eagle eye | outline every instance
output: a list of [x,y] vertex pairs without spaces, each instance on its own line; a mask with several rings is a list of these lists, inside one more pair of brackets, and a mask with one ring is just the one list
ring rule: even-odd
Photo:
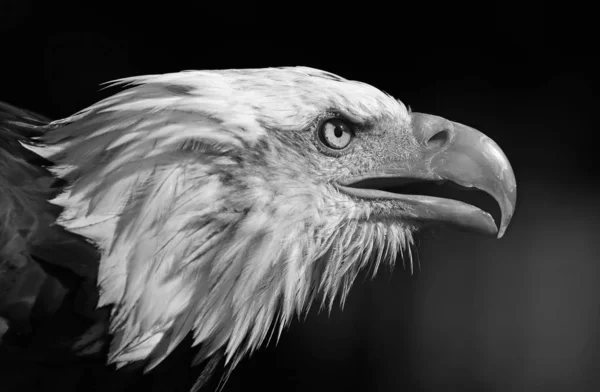
[[339,119],[331,119],[324,121],[320,126],[319,131],[319,137],[322,143],[327,147],[336,150],[340,150],[346,148],[350,143],[354,135],[350,126],[345,122]]

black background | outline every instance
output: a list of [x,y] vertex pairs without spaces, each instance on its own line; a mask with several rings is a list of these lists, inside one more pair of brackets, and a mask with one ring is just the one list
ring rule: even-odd
[[[477,128],[497,141],[512,163],[518,182],[519,197],[516,214],[506,236],[499,241],[471,234],[439,230],[419,235],[417,264],[413,274],[400,266],[392,274],[383,270],[374,281],[358,279],[343,312],[336,308],[330,315],[312,312],[304,322],[294,322],[276,347],[273,343],[240,364],[224,391],[251,390],[345,391],[440,391],[459,390],[520,391],[600,391],[600,230],[597,179],[597,47],[593,12],[570,1],[551,8],[540,2],[499,2],[472,4],[346,3],[336,7],[296,2],[227,4],[201,2],[67,2],[23,0],[0,1],[0,100],[56,118],[69,115],[112,92],[99,90],[99,84],[119,77],[193,69],[238,68],[303,65],[324,69],[347,78],[365,81],[395,96],[417,111],[439,115]],[[52,390],[88,390],[70,379],[69,371],[48,369],[42,381]],[[167,375],[167,382],[151,389],[164,392],[181,381]]]

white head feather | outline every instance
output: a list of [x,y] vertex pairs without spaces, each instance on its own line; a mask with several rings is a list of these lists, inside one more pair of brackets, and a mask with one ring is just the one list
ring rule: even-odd
[[39,152],[56,162],[55,173],[70,182],[64,193],[52,202],[66,208],[58,223],[96,243],[101,251],[99,278],[102,305],[113,305],[111,328],[114,338],[109,359],[120,364],[149,358],[149,369],[162,361],[191,330],[197,344],[201,344],[200,360],[223,348],[232,366],[244,355],[259,346],[277,322],[282,329],[294,315],[307,310],[319,290],[323,290],[330,307],[336,295],[341,295],[342,303],[358,271],[369,263],[394,262],[397,253],[411,244],[411,227],[397,221],[384,222],[370,221],[371,209],[336,191],[328,180],[344,174],[343,168],[325,167],[316,157],[319,153],[310,142],[310,126],[325,112],[333,110],[358,123],[384,119],[406,125],[410,117],[404,105],[373,87],[308,67],[252,70],[194,71],[130,78],[120,82],[135,85],[66,119],[52,123]]

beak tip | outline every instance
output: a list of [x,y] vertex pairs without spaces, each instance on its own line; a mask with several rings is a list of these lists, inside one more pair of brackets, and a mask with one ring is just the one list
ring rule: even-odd
[[501,239],[504,235],[506,230],[506,226],[505,228],[504,226],[500,228],[497,235],[497,239]]
[[509,225],[513,215],[514,209],[514,205],[515,204],[511,203],[508,208],[503,208],[502,215],[501,223],[497,234],[497,238],[499,239],[503,237]]

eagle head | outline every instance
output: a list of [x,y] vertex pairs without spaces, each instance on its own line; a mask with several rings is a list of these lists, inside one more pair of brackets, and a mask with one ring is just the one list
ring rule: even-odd
[[[427,223],[449,224],[501,236],[510,221],[516,201],[515,178],[507,158],[492,140],[472,128],[434,116],[409,111],[402,103],[374,87],[309,67],[183,72],[123,79],[131,87],[48,127],[40,151],[56,164],[53,169],[69,186],[52,202],[65,208],[58,223],[96,243],[101,255],[99,270],[100,305],[112,305],[110,361],[120,364],[144,360],[149,370],[160,362],[192,331],[200,361],[219,351],[232,366],[262,343],[272,331],[288,324],[293,316],[307,311],[315,297],[330,307],[336,297],[343,301],[360,268],[368,266],[376,272],[381,263],[394,263],[398,254],[406,253],[409,263],[413,232]],[[495,198],[503,214],[497,228],[491,215],[470,204],[451,199],[406,193],[404,185],[419,182],[447,182],[484,191]]]

